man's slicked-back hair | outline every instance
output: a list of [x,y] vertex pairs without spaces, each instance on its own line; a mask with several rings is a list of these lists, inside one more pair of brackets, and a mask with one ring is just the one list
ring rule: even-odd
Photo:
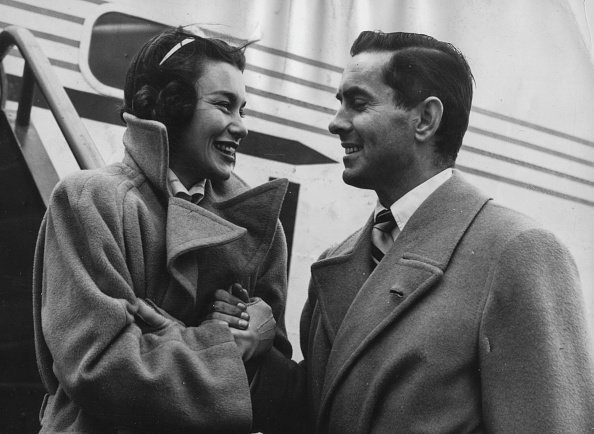
[[443,42],[427,35],[401,32],[387,33],[372,31],[363,31],[355,40],[350,51],[351,57],[363,52],[394,52],[391,58],[385,65],[383,75],[386,84],[395,90],[396,104],[400,107],[411,109],[428,97],[434,96],[440,99],[444,108],[442,119],[436,134],[436,149],[442,164],[453,166],[462,143],[463,137],[467,129],[472,102],[474,77],[464,55],[450,43]]
[[[195,87],[196,81],[202,76],[206,63],[210,61],[229,63],[243,72],[246,62],[244,52],[245,46],[239,47],[232,46],[220,39],[200,37],[180,27],[166,30],[152,38],[143,45],[130,64],[126,77],[124,89],[124,100],[121,110],[121,115],[125,112],[132,114],[139,118],[159,121],[166,126],[170,140],[175,141],[183,128],[188,125],[193,116],[198,97]],[[163,62],[164,56],[177,45],[181,46]],[[194,39],[188,43],[180,45],[185,39]]]

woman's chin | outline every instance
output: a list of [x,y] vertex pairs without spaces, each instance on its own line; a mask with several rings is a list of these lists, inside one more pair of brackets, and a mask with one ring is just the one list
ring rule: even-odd
[[228,180],[233,172],[234,166],[230,166],[232,167],[222,168],[214,172],[210,178],[212,180],[223,181]]

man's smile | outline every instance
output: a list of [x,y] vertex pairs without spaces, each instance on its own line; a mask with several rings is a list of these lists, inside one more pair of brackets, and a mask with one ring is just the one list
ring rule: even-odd
[[342,144],[343,148],[345,149],[345,153],[348,155],[359,151],[362,149],[362,146],[352,144],[348,143],[350,144]]

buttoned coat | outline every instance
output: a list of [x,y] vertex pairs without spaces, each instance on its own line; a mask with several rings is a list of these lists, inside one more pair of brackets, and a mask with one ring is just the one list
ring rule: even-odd
[[313,265],[308,299],[301,320],[301,343],[304,360],[299,366],[281,361],[260,379],[280,383],[271,372],[286,373],[278,393],[286,393],[285,406],[275,410],[283,416],[263,415],[263,420],[273,421],[269,431],[287,432],[301,421],[310,420],[302,431],[313,433],[464,433],[468,432],[519,433],[585,433],[594,431],[594,373],[590,339],[587,334],[579,277],[570,253],[554,236],[523,215],[495,203],[466,182],[456,170],[454,176],[432,194],[412,216],[381,263],[371,272],[371,218],[359,231],[328,251]]
[[[278,217],[287,182],[281,179],[252,189],[234,175],[225,182],[207,182],[203,201],[198,205],[172,196],[167,187],[168,148],[167,135],[164,125],[126,115],[127,129],[123,140],[127,151],[124,161],[98,170],[81,171],[62,180],[54,191],[40,231],[34,267],[34,321],[38,366],[48,393],[42,412],[42,432],[157,432],[250,432],[252,417],[249,385],[244,364],[227,325],[210,321],[201,323],[214,291],[239,281],[253,297],[261,297],[271,306],[277,321],[276,349],[290,358],[290,348],[284,329],[283,317],[286,298],[286,245]],[[184,324],[169,320],[156,328],[139,317],[139,299],[145,299]]]

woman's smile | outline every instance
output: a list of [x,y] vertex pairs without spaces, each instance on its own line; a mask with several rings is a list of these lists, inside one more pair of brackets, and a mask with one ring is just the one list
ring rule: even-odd
[[201,179],[224,180],[230,177],[236,163],[236,151],[242,138],[246,136],[248,132],[243,120],[243,111],[246,103],[245,96],[245,87],[242,72],[234,66],[223,62],[211,62],[206,64],[203,74],[196,84],[198,102],[191,122],[182,134],[179,142],[171,145],[170,167],[184,184],[192,185]]
[[235,156],[236,150],[239,145],[238,143],[227,141],[216,141],[215,140],[214,145],[215,148],[226,156],[232,158],[233,161],[235,161]]

